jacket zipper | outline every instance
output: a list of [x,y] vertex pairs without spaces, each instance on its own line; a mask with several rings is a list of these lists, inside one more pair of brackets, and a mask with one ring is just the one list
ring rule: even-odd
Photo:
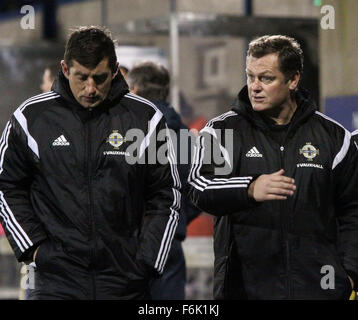
[[[97,254],[97,247],[95,235],[96,233],[94,220],[93,207],[93,200],[92,191],[91,184],[92,186],[91,163],[91,137],[90,122],[90,118],[85,125],[86,130],[87,146],[86,171],[88,188],[89,207],[90,233],[90,238],[92,239],[93,245],[91,249],[91,263],[90,261],[92,277],[91,275],[92,298],[96,301],[96,289],[95,280],[96,276],[95,271],[95,265]],[[91,113],[91,110],[87,111]]]
[[[283,209],[282,208],[284,204],[285,203],[281,202],[281,211],[283,215],[282,223],[282,232],[285,249],[286,259],[287,284],[288,295],[288,299],[290,299],[292,294],[290,278],[291,278],[290,259],[290,249],[288,236],[289,222],[288,217],[286,217]],[[282,169],[284,169],[284,154],[285,148],[282,144],[282,146],[280,146],[280,164]]]

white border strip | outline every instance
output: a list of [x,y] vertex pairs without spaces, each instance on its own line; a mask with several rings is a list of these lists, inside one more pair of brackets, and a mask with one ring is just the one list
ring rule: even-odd
[[344,159],[349,149],[351,136],[351,133],[342,126],[341,124],[327,116],[323,114],[318,111],[315,112],[315,113],[332,122],[336,124],[342,128],[345,132],[345,134],[342,146],[340,150],[335,157],[332,166],[332,170],[334,170],[337,165]]

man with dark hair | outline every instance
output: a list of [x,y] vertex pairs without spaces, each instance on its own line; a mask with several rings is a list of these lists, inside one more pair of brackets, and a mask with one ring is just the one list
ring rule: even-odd
[[[180,132],[187,133],[188,128],[183,124],[179,116],[171,105],[167,101],[169,93],[170,83],[170,76],[168,70],[162,65],[151,62],[144,62],[136,65],[129,72],[126,79],[128,83],[131,92],[143,97],[154,103],[162,112],[167,122],[168,126],[177,137],[172,140],[176,142],[176,157],[178,165],[178,170],[182,186],[182,190],[180,218],[178,226],[172,244],[167,263],[161,278],[155,279],[151,282],[150,289],[151,295],[154,300],[185,300],[186,267],[182,244],[186,236],[186,226],[195,218],[201,213],[191,202],[188,195],[188,185],[187,181],[191,160],[191,145],[190,136],[185,134],[181,135]],[[179,148],[186,145],[185,149]],[[186,160],[180,162],[181,158]]]
[[[167,131],[163,115],[154,105],[135,95],[128,93],[128,86],[118,71],[113,41],[107,31],[96,27],[82,27],[71,34],[65,48],[65,59],[61,62],[62,70],[57,77],[51,91],[26,100],[16,111],[6,126],[1,140],[0,185],[0,218],[9,241],[18,260],[36,265],[35,279],[30,279],[29,284],[34,286],[29,299],[140,299],[149,298],[148,285],[151,278],[162,275],[179,217],[180,182],[173,158],[169,156],[169,162],[157,161],[153,150],[167,146],[170,155],[174,152],[169,134],[165,141],[157,138],[157,133]],[[131,140],[136,138],[140,149],[129,148]],[[133,139],[133,129],[137,134]]]
[[[249,46],[246,63],[247,85],[240,92],[231,111],[208,122],[198,138],[194,164],[189,175],[192,199],[197,206],[215,216],[214,246],[215,260],[214,295],[216,299],[348,299],[358,280],[358,153],[349,132],[338,123],[320,113],[306,91],[298,88],[303,68],[303,56],[299,45],[292,37],[280,36],[263,36],[252,41]],[[224,172],[212,154],[221,154],[229,170]]]
[[169,73],[164,66],[148,61],[136,65],[132,68],[127,76],[127,81],[129,85],[130,90],[135,93],[149,100],[166,102],[169,94],[170,87],[170,78]]
[[[87,68],[94,69],[104,58],[108,59],[108,67],[114,75],[117,71],[118,66],[117,59],[114,47],[114,43],[111,37],[109,30],[96,27],[81,27],[72,32],[70,37],[66,43],[64,57],[64,62],[68,67],[72,67],[75,61],[81,61],[81,65]],[[97,39],[94,43],[93,39]]]

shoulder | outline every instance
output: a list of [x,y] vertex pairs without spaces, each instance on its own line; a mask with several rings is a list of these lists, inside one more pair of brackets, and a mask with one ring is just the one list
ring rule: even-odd
[[358,129],[354,131],[351,133],[351,140],[353,141],[357,148],[358,148]]
[[19,121],[24,118],[28,120],[36,118],[40,114],[45,110],[51,107],[52,103],[61,96],[58,93],[51,91],[45,93],[34,96],[26,100],[15,110],[14,114],[15,118]]
[[136,114],[142,118],[146,119],[150,119],[153,117],[162,118],[163,116],[162,112],[161,112],[157,106],[148,100],[135,94],[131,93],[126,93],[121,100],[121,104],[125,105],[126,106]]
[[229,111],[227,112],[222,114],[208,121],[206,125],[201,131],[206,131],[211,128],[214,129],[223,129],[232,128],[234,123],[235,124],[238,120],[239,122],[239,117],[237,113],[234,111]]
[[324,129],[329,134],[330,138],[337,137],[337,138],[346,140],[351,138],[351,134],[345,127],[335,120],[324,114],[318,111],[316,111],[314,117],[315,121],[319,122]]
[[[333,119],[323,114],[318,111],[315,112],[315,117],[320,124],[320,126],[323,130],[318,129],[318,135],[326,134],[325,141],[333,146],[336,152],[335,158],[334,159],[332,168],[334,169],[342,160],[347,154],[349,150],[352,141],[351,137],[352,137],[351,133],[346,129],[339,123]],[[318,127],[316,122],[314,128]]]
[[358,129],[356,130],[351,133],[353,139],[354,137],[357,141],[358,137]]

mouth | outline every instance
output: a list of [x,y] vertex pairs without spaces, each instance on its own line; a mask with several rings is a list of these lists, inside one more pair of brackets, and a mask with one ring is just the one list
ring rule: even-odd
[[263,102],[265,98],[260,96],[253,96],[252,98],[254,102],[259,103]]
[[95,102],[100,98],[96,97],[91,97],[83,96],[83,99],[88,103],[93,103]]

